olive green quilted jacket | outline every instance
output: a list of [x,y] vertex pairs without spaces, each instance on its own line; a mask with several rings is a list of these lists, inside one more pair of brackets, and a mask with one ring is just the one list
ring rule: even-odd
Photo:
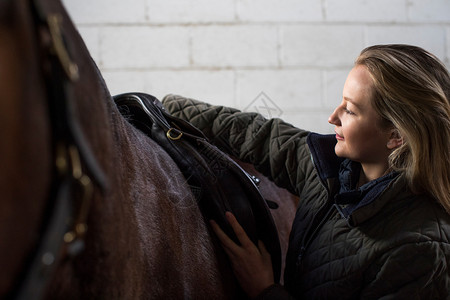
[[244,161],[254,164],[257,169],[279,185],[300,196],[300,201],[293,224],[286,261],[285,286],[274,285],[261,295],[260,299],[287,299],[291,297],[305,299],[450,299],[450,217],[436,201],[425,196],[413,195],[409,190],[402,174],[396,176],[369,202],[348,213],[347,203],[337,202],[335,196],[339,190],[338,170],[342,160],[337,158],[334,153],[335,138],[328,136],[322,136],[298,129],[278,119],[265,120],[260,114],[241,112],[235,109],[212,105],[175,95],[167,95],[162,102],[171,114],[189,121],[204,132],[213,143]]

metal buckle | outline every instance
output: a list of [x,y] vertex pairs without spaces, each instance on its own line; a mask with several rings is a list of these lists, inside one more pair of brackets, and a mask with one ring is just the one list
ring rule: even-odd
[[171,140],[178,140],[182,137],[183,133],[184,132],[178,131],[178,135],[176,136],[172,136],[171,132],[175,130],[176,131],[178,130],[174,128],[171,128],[167,131],[166,136]]
[[49,29],[52,41],[53,49],[61,64],[67,76],[71,81],[75,81],[79,79],[79,70],[77,65],[72,61],[64,44],[64,43],[61,31],[62,16],[59,14],[52,14],[47,17],[47,22]]
[[[72,178],[77,185],[81,193],[77,216],[73,224],[72,230],[68,231],[64,236],[64,241],[69,244],[73,242],[77,239],[82,239],[87,230],[86,222],[94,189],[93,184],[89,176],[84,173],[82,169],[80,157],[78,150],[73,144],[67,147],[60,145],[56,161],[58,170],[62,173],[66,173],[71,171]],[[68,170],[69,164],[70,163],[71,170]]]

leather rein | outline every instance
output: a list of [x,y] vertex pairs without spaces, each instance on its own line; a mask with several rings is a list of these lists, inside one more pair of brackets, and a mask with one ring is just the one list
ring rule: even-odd
[[8,298],[23,299],[40,299],[44,297],[47,288],[59,263],[65,259],[76,257],[84,250],[84,240],[87,230],[87,219],[94,190],[97,185],[103,193],[107,188],[106,177],[95,158],[89,145],[74,114],[74,96],[72,92],[73,84],[80,79],[78,67],[72,60],[62,30],[63,16],[58,13],[44,13],[48,8],[37,0],[30,0],[31,12],[33,16],[37,45],[43,44],[44,36],[50,37],[48,46],[40,47],[44,58],[51,68],[41,68],[45,81],[52,132],[53,156],[54,162],[52,183],[40,238],[15,283],[15,287]]

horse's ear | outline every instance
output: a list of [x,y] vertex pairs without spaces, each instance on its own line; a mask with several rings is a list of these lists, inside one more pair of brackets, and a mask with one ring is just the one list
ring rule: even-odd
[[387,148],[391,150],[392,150],[401,146],[404,142],[404,140],[400,133],[398,129],[394,128],[396,129],[391,129],[389,139],[387,143]]

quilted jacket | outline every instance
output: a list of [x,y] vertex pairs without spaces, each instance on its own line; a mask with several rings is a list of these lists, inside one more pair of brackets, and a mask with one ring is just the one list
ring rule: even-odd
[[275,284],[264,291],[258,298],[265,299],[372,299],[450,299],[450,217],[436,201],[424,195],[414,195],[409,191],[403,174],[392,173],[367,184],[358,189],[352,188],[359,164],[338,158],[334,154],[335,137],[328,135],[320,135],[301,130],[278,119],[267,120],[257,113],[248,113],[221,106],[215,106],[178,96],[168,95],[163,100],[163,104],[171,114],[189,121],[202,130],[211,141],[226,151],[253,165],[277,184],[301,196],[292,228],[286,262],[284,287]]

